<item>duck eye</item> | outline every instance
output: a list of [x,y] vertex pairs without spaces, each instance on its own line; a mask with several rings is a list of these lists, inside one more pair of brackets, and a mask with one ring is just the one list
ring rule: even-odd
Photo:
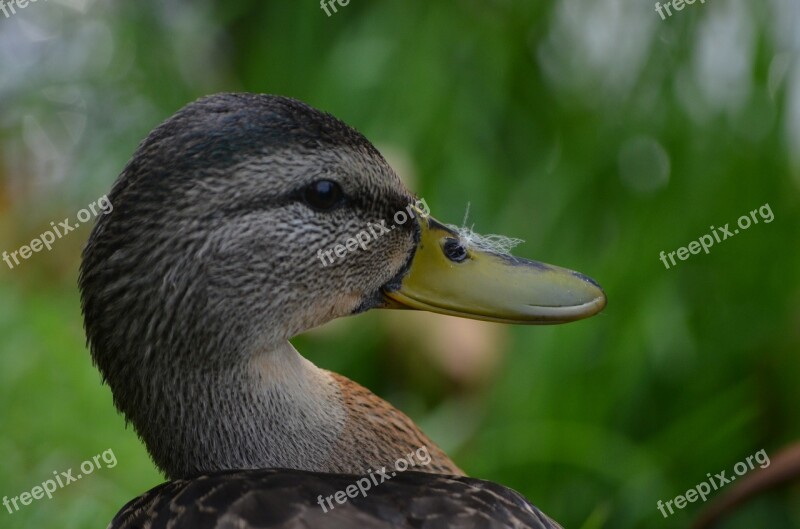
[[320,211],[324,211],[329,210],[337,206],[341,201],[343,196],[343,192],[339,184],[330,180],[320,180],[310,184],[304,189],[303,196],[306,203],[313,209]]

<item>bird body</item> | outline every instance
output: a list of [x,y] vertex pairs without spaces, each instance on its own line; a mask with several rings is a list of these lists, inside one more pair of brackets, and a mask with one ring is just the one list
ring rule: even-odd
[[[412,308],[493,321],[520,323],[561,323],[589,316],[603,309],[606,298],[597,283],[577,272],[506,255],[420,213],[410,223],[394,224],[392,219],[416,200],[365,137],[335,118],[287,97],[222,93],[191,103],[157,128],[143,141],[108,195],[115,209],[97,221],[84,252],[79,281],[85,326],[93,360],[111,389],[116,406],[133,425],[157,466],[173,481],[132,502],[112,523],[112,528],[339,527],[350,515],[351,527],[484,527],[455,524],[494,520],[487,527],[554,527],[513,491],[468,478],[407,416],[366,389],[340,375],[319,368],[301,356],[288,341],[293,336],[330,320],[376,308]],[[357,476],[393,466],[408,454],[424,449],[430,460],[416,472],[374,487],[369,495],[318,517],[317,496]],[[316,253],[354,236],[368,224],[379,222],[393,226],[369,246],[323,267]],[[506,519],[491,517],[500,508],[516,513]],[[203,507],[208,498],[214,498],[214,515]],[[412,496],[429,500],[413,503]]]
[[[558,529],[558,525],[513,490],[491,482],[471,478],[415,472],[397,473],[362,494],[354,485],[364,476],[341,474],[323,474],[281,469],[241,471],[205,475],[189,480],[175,480],[157,487],[132,501],[121,510],[112,524],[113,529],[170,529],[175,527],[224,528],[230,527],[263,528],[387,529],[421,527],[432,529]],[[337,495],[340,501],[330,500]],[[351,487],[351,496],[345,492]]]

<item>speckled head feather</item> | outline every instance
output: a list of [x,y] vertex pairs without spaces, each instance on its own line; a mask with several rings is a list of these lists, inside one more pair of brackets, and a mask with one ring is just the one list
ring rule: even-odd
[[[334,118],[294,100],[271,96],[222,94],[191,103],[153,131],[139,147],[109,194],[114,210],[99,219],[85,248],[79,281],[85,325],[92,356],[112,392],[115,404],[139,433],[155,463],[174,481],[152,490],[125,506],[109,527],[213,529],[235,525],[244,529],[315,527],[479,527],[560,529],[513,490],[461,476],[461,470],[403,413],[345,377],[318,368],[298,354],[287,339],[318,324],[383,304],[383,295],[414,274],[411,259],[423,254],[426,227],[414,221],[387,231],[367,246],[323,266],[317,253],[340,244],[372,223],[389,222],[414,199],[381,156],[362,135]],[[322,209],[303,191],[322,180],[335,182],[343,193]],[[338,496],[369,472],[376,488],[342,505]],[[423,453],[412,472],[395,474],[396,461]],[[426,229],[440,229],[431,219]],[[463,237],[451,229],[448,237]]]
[[[416,234],[413,222],[385,234],[363,251],[359,250],[323,267],[317,253],[342,243],[379,219],[389,219],[414,199],[375,148],[358,132],[331,116],[294,100],[276,96],[221,94],[192,103],[154,130],[141,144],[109,193],[114,212],[99,219],[84,251],[80,280],[85,325],[93,359],[111,388],[115,402],[145,442],[156,463],[170,476],[184,476],[203,471],[276,466],[322,471],[348,420],[337,381],[298,356],[285,340],[332,319],[379,305],[381,287],[398,275],[412,257]],[[339,206],[329,211],[317,211],[302,200],[305,187],[322,179],[337,182],[345,193]],[[354,472],[367,460],[344,464]],[[314,394],[299,394],[301,386]]]

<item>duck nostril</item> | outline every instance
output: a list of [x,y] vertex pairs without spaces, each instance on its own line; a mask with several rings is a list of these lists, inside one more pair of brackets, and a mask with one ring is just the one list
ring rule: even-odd
[[460,240],[453,238],[446,238],[443,244],[443,251],[447,258],[454,262],[463,262],[468,256],[467,250],[463,245]]

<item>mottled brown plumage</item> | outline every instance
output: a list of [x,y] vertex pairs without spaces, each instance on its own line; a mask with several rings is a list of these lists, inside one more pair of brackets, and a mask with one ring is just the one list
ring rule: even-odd
[[413,472],[399,474],[369,491],[366,497],[358,495],[326,512],[319,505],[307,499],[318,494],[328,496],[344,490],[355,482],[360,476],[341,474],[324,474],[282,470],[255,470],[235,473],[218,473],[189,480],[177,480],[157,487],[126,505],[111,524],[112,529],[224,529],[235,528],[258,529],[394,529],[401,528],[450,529],[561,529],[558,525],[512,490],[494,483],[470,478]]
[[[420,470],[426,472],[453,475],[464,475],[463,471],[404,414],[365,388],[341,375],[330,373],[339,385],[347,415],[346,423],[336,447],[335,453],[358,452],[358,459],[380,459],[379,454],[384,453],[390,454],[391,461],[383,461],[388,466],[400,457],[422,447],[426,448],[432,459],[430,463]],[[331,472],[349,472],[347,465],[336,466],[332,461]]]

